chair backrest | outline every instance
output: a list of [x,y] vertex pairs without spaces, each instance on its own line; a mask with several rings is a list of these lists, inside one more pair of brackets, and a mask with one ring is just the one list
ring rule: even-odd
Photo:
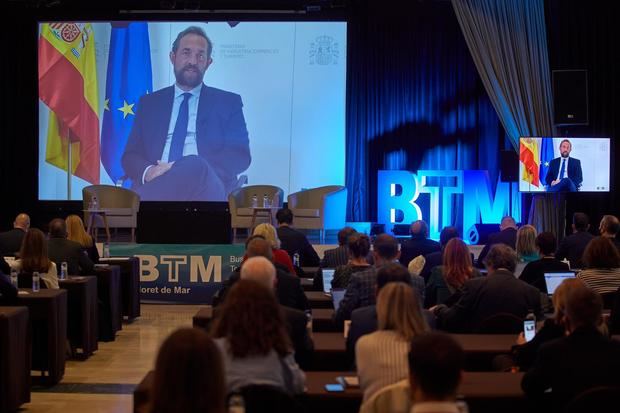
[[[18,288],[32,288],[32,273],[22,272],[21,271],[18,275]],[[40,289],[47,289],[47,285],[46,284],[43,280],[44,279],[40,278]]]
[[283,204],[283,195],[284,193],[282,189],[276,186],[270,185],[252,185],[248,186],[242,187],[231,192],[228,196],[229,205],[233,214],[232,208],[237,208],[250,207],[252,203],[252,198],[255,193],[258,199],[258,206],[262,206],[263,196],[266,194],[272,202],[272,206],[281,208]]
[[309,208],[316,209],[321,208],[324,195],[341,190],[345,186],[333,185],[328,186],[324,186],[300,191],[289,195],[287,200],[289,208]]
[[565,411],[567,413],[589,413],[593,412],[600,413],[608,413],[617,412],[620,404],[620,386],[600,386],[586,390],[574,397],[567,405]]
[[100,207],[103,208],[131,208],[136,214],[139,210],[140,202],[140,196],[135,192],[126,188],[111,186],[113,185],[91,185],[82,189],[83,197],[83,201],[84,209],[87,209],[90,202],[93,196],[96,196]]
[[242,388],[237,392],[229,395],[229,400],[234,395],[240,395],[243,399],[245,407],[245,413],[262,413],[285,412],[293,412],[300,413],[304,411],[303,406],[290,395],[277,387],[266,385],[250,385]]
[[511,313],[499,313],[485,319],[479,326],[477,333],[484,334],[517,334],[521,332],[523,328],[523,320]]

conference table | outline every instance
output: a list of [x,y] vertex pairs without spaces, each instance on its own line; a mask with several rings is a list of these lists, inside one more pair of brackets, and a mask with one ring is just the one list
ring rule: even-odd
[[333,304],[331,296],[326,294],[322,291],[304,291],[305,294],[308,300],[310,308],[315,309],[333,309]]
[[121,302],[122,316],[127,318],[130,321],[140,316],[140,260],[136,257],[111,257],[107,258],[100,258],[100,263],[105,264],[115,265],[120,267],[120,276]]
[[[464,372],[462,381],[458,389],[459,398],[463,398],[468,405],[470,413],[518,413],[529,412],[529,405],[520,385],[524,373],[484,372]],[[346,371],[311,371],[306,373],[306,393],[297,396],[308,412],[335,413],[351,413],[358,412],[362,399],[362,393],[359,387],[347,388],[341,392],[328,392],[324,389],[326,384],[337,383],[336,378],[340,376],[355,376],[356,372]],[[150,398],[149,392],[153,384],[154,372],[150,370],[134,390],[133,406],[134,412],[141,412],[147,404]]]
[[8,412],[17,410],[22,404],[30,402],[30,389],[31,383],[30,372],[31,358],[30,349],[31,345],[30,341],[29,314],[28,308],[24,307],[0,306],[0,412]]
[[[87,358],[98,349],[98,321],[97,278],[94,276],[72,276],[67,279],[58,281],[60,288],[67,290],[68,294],[67,303],[67,337],[70,343],[73,355],[80,358]],[[81,355],[74,352],[78,348],[82,350]]]

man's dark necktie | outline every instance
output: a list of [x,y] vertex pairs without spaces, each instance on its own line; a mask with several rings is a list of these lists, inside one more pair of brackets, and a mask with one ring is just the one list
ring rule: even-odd
[[182,158],[184,145],[187,133],[189,113],[188,108],[188,103],[191,93],[183,93],[184,99],[180,106],[175,126],[173,131],[170,150],[168,160],[168,162],[172,162]]
[[560,171],[559,178],[558,178],[559,180],[563,179],[565,170],[566,163],[566,159],[564,158],[563,157]]

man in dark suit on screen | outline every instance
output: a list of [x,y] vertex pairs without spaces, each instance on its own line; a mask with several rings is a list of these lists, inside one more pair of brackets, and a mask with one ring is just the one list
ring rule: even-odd
[[132,180],[134,189],[140,194],[142,200],[174,201],[224,201],[229,192],[238,187],[238,174],[247,169],[251,161],[248,134],[242,108],[243,104],[240,95],[203,85],[203,77],[211,63],[212,43],[203,30],[192,25],[180,33],[174,42],[170,54],[176,80],[174,85],[144,96],[140,100],[133,125],[122,159],[122,164],[126,173]]
[[580,160],[575,158],[569,157],[572,147],[570,140],[565,139],[561,141],[559,149],[561,156],[550,161],[549,168],[546,175],[545,180],[548,192],[575,192],[579,190],[583,181],[581,165]]

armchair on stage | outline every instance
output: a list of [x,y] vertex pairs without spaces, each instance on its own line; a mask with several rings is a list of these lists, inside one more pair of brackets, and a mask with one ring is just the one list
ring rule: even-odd
[[[97,197],[99,209],[105,211],[105,215],[109,228],[130,228],[132,242],[135,242],[135,230],[137,227],[137,214],[139,210],[140,202],[140,198],[138,194],[128,189],[107,185],[93,185],[83,188],[84,222],[89,224],[90,220],[90,213],[86,211],[93,196]],[[97,219],[93,219],[93,225],[97,227],[101,226]]]
[[347,195],[347,187],[334,185],[315,188],[293,193],[288,196],[288,207],[292,212],[294,216],[293,224],[296,229],[316,229],[320,230],[320,239],[323,244],[325,235],[325,230],[340,230],[345,226]]
[[[271,206],[275,209],[282,208],[283,202],[283,190],[277,186],[267,185],[253,185],[239,188],[231,192],[228,196],[228,200],[231,217],[231,227],[233,230],[233,236],[236,237],[237,228],[252,229],[252,222],[255,212],[252,206],[252,199],[253,195],[257,196],[259,208],[263,206],[263,196],[266,194],[271,201]],[[269,216],[257,216],[255,224],[266,222],[270,222]]]

